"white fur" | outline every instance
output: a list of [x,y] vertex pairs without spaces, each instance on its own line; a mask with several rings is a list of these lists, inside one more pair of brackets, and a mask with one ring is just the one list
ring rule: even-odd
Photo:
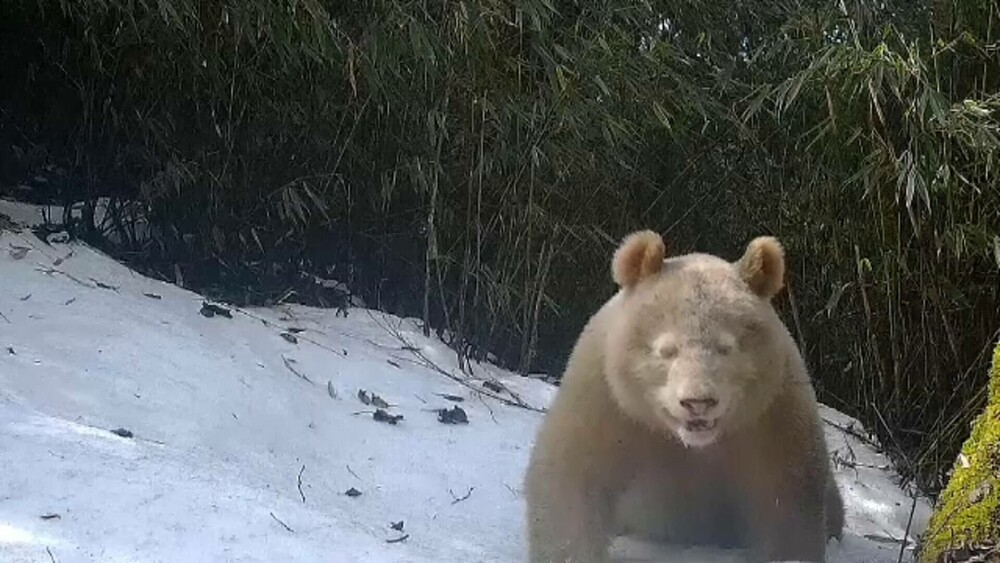
[[606,562],[608,543],[615,534],[630,533],[681,543],[744,543],[757,559],[796,558],[823,559],[827,534],[839,536],[843,521],[842,504],[832,478],[812,387],[795,344],[769,302],[783,283],[783,252],[775,239],[755,239],[737,263],[701,253],[652,262],[663,245],[653,233],[645,232],[629,236],[616,254],[613,271],[622,288],[587,322],[569,359],[559,391],[538,434],[526,477],[530,562]]

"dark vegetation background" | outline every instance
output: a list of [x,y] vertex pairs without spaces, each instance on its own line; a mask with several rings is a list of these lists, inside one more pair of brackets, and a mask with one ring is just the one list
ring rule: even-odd
[[752,236],[771,232],[784,240],[790,258],[789,289],[778,302],[813,371],[822,400],[862,419],[891,451],[907,478],[934,492],[986,398],[988,353],[1000,330],[1000,183],[1000,9],[994,0],[565,1],[555,0],[5,0],[0,5],[0,191],[22,199],[77,205],[85,217],[107,208],[102,225],[80,220],[74,233],[149,273],[239,304],[287,301],[336,306],[345,297],[316,279],[338,279],[373,307],[426,319],[465,358],[478,361],[489,354],[515,370],[558,372],[585,318],[612,292],[608,263],[616,242],[631,229],[649,227],[666,234],[675,252],[708,251],[735,259]]

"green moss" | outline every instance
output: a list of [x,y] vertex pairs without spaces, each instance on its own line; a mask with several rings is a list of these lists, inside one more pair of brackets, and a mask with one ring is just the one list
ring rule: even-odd
[[961,451],[968,466],[960,459],[956,462],[953,474],[945,490],[939,500],[925,536],[921,556],[921,563],[935,563],[942,553],[953,547],[996,542],[1000,535],[1000,342],[994,352],[989,384],[989,399],[986,409],[974,422],[972,432]]

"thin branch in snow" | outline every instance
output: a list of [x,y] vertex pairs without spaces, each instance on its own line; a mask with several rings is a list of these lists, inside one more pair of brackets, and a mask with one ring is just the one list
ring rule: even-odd
[[460,497],[456,496],[449,488],[449,492],[453,498],[452,504],[453,505],[466,500],[470,497],[475,487],[470,487],[468,491],[464,495]]
[[36,267],[36,271],[43,273],[50,276],[54,274],[59,274],[64,276],[80,285],[92,289],[96,286],[91,285],[68,273],[56,268],[46,267],[39,267]]
[[272,513],[274,512],[269,512],[270,516],[278,523],[289,532],[291,533],[295,533],[293,529],[289,527],[289,526],[279,519]]
[[10,320],[2,313],[4,312],[0,312],[0,318],[1,318],[9,324],[12,324]]
[[294,368],[292,364],[293,360],[286,357],[287,356],[282,355],[281,357],[286,368],[294,374],[304,380],[312,384],[312,380],[305,375]]
[[475,395],[487,410],[492,420],[495,424],[499,424],[495,416],[494,410],[492,408],[483,398],[481,395],[477,394]]
[[363,480],[355,473],[349,465],[346,465],[346,468],[349,473],[357,479],[359,480]]
[[365,338],[362,340],[375,347],[386,350],[399,351],[406,351],[411,352],[419,350],[417,347],[409,345],[396,346],[384,345],[377,342],[369,338]]
[[386,543],[393,544],[393,543],[397,543],[405,541],[409,536],[409,534],[404,534],[404,535],[397,538],[389,539],[386,540]]
[[887,533],[884,535],[871,533],[873,534],[864,534],[863,537],[868,540],[878,543],[893,544],[898,543],[902,544],[904,548],[909,543],[906,538],[902,539],[896,538]]
[[53,262],[53,266],[58,266],[62,264],[66,260],[70,258],[74,255],[75,250],[70,250],[66,255],[61,257],[57,257]]
[[519,492],[513,488],[508,484],[506,482],[502,482],[503,485],[516,497],[520,496]]
[[860,431],[855,428],[839,424],[824,417],[822,417],[823,422],[855,438],[872,447],[877,451],[881,451],[881,446],[874,441],[869,437],[863,435]]
[[464,377],[460,377],[440,367],[420,351],[409,345],[406,340],[399,331],[387,326],[372,316],[372,320],[387,332],[404,344],[411,353],[421,361],[413,363],[430,369],[453,380],[462,385],[478,393],[489,397],[508,405],[540,413],[546,413],[545,409],[535,407],[527,403],[518,395],[509,389],[505,389],[512,398],[506,398],[494,392],[485,391],[475,386]]
[[50,548],[47,545],[46,550],[46,551],[49,556],[50,560],[52,563],[56,563],[56,560]]
[[[232,310],[260,322],[265,326],[272,328],[277,328],[283,332],[285,331],[274,322],[236,306],[231,306]],[[338,350],[330,347],[310,337],[299,334],[296,339],[311,343],[320,348],[344,357],[348,355],[345,349]]]
[[300,495],[304,504],[306,502],[306,498],[303,491],[302,486],[302,476],[306,465],[303,464],[298,474],[297,479],[297,488]]
[[903,557],[907,543],[908,538],[910,537],[910,533],[915,510],[917,502],[917,495],[915,491],[912,497],[912,502],[906,528],[903,537],[903,541],[900,546],[900,550],[898,556],[897,563],[902,563]]
[[111,290],[117,292],[119,291],[119,287],[103,283],[102,282],[91,277],[90,280],[94,283],[96,287],[102,289]]

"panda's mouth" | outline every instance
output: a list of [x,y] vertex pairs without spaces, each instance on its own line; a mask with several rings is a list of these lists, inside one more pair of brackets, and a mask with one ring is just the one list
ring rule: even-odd
[[692,419],[684,422],[684,427],[687,432],[694,434],[707,434],[715,431],[718,419]]

